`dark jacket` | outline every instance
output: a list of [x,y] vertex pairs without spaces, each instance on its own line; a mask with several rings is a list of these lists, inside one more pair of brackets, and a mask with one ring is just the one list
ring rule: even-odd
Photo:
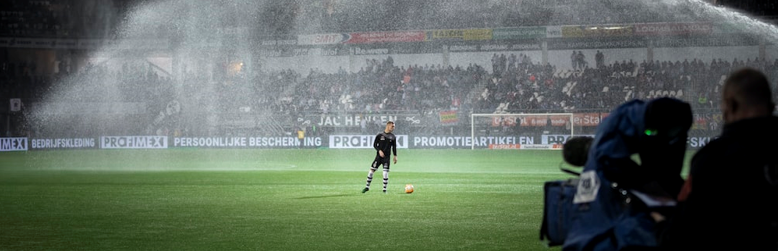
[[777,250],[777,211],[778,207],[777,178],[777,131],[778,125],[776,116],[742,120],[725,125],[722,135],[699,150],[692,159],[690,170],[690,191],[685,201],[679,204],[669,219],[659,225],[659,242],[665,250]]

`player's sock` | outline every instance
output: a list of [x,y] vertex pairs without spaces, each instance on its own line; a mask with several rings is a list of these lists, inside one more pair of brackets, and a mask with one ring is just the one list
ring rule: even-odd
[[368,174],[366,183],[366,187],[364,188],[369,188],[372,181],[373,175],[375,171],[374,169],[370,169]]
[[388,180],[388,176],[389,170],[385,169],[384,168],[383,175],[383,192],[386,192],[387,188]]

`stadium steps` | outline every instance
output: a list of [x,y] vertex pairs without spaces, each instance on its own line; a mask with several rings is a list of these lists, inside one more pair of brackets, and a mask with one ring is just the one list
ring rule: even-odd
[[571,96],[574,88],[577,85],[578,81],[571,81],[566,84],[566,87],[563,88],[563,92],[568,96]]
[[257,127],[269,135],[278,136],[285,135],[285,131],[282,125],[277,121],[267,116],[262,116],[257,116],[256,125]]
[[478,100],[480,97],[486,86],[489,79],[480,79],[473,87],[468,93],[465,100]]
[[267,136],[281,136],[286,134],[284,133],[289,133],[289,131],[285,129],[281,121],[277,120],[278,117],[268,115],[276,113],[272,110],[266,107],[266,108],[261,109],[253,114],[255,128]]

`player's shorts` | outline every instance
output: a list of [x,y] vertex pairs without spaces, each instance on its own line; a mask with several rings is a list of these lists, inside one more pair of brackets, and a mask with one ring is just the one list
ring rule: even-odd
[[372,164],[371,165],[371,169],[374,170],[378,169],[379,165],[383,165],[383,169],[385,170],[389,170],[390,168],[390,158],[391,157],[387,156],[384,158],[383,158],[378,155],[377,154]]

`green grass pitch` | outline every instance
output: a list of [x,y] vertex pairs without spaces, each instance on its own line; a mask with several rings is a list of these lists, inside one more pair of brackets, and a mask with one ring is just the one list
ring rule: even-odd
[[[374,155],[373,150],[337,150],[333,149],[299,150],[170,149],[166,150],[62,150],[0,153],[0,250],[560,250],[547,247],[538,238],[542,214],[542,186],[544,181],[571,177],[557,169],[562,160],[561,151],[501,150],[431,150],[399,149],[399,162],[391,167],[388,194],[381,194],[381,172],[376,173],[370,192],[362,194],[369,165]],[[417,190],[412,194],[404,194],[404,184],[413,184]]]

